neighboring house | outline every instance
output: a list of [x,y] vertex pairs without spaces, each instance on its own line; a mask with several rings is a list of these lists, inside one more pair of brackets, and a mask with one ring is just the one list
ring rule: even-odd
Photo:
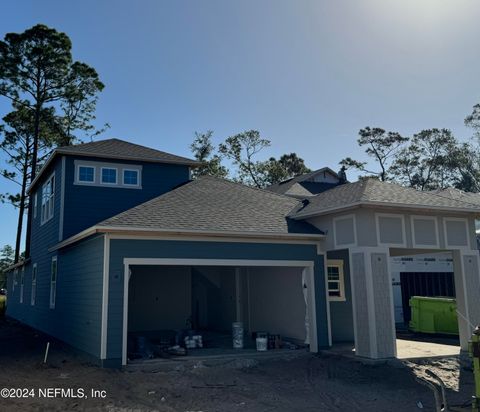
[[327,167],[326,167],[306,174],[300,175],[273,185],[269,186],[268,190],[276,193],[302,199],[314,196],[320,193],[333,188],[340,184],[344,183],[335,171]]
[[206,177],[190,181],[190,169],[198,165],[195,161],[118,140],[113,139],[57,149],[32,184],[30,192],[34,209],[29,258],[11,268],[8,278],[9,300],[8,315],[60,339],[90,355],[106,366],[126,365],[131,334],[180,329],[192,324],[195,328],[215,331],[230,330],[232,321],[242,321],[247,331],[268,331],[296,341],[307,341],[312,352],[341,341],[355,341],[357,355],[372,358],[388,358],[396,355],[394,306],[389,257],[452,250],[458,306],[466,320],[460,319],[461,345],[466,348],[471,325],[480,322],[480,308],[476,304],[480,290],[479,262],[475,244],[475,219],[480,213],[480,207],[466,200],[417,191],[370,179],[340,185],[339,177],[329,169],[312,172],[306,180],[295,178],[271,191],[255,189],[221,179]]

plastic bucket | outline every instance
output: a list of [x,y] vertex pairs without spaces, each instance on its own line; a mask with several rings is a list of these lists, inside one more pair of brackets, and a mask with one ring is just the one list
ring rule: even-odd
[[268,339],[265,337],[257,337],[256,340],[256,347],[257,351],[267,351],[268,345]]
[[244,345],[244,341],[243,337],[244,333],[243,323],[241,322],[236,322],[232,323],[232,328],[233,348],[236,349],[243,349]]

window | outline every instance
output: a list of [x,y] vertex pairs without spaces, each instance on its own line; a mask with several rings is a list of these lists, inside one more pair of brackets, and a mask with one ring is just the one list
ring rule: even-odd
[[138,186],[138,170],[132,170],[124,169],[123,172],[123,184],[126,185]]
[[33,217],[36,218],[37,216],[38,199],[38,193],[35,193],[34,198],[34,202]]
[[18,276],[18,269],[15,269],[13,274],[12,291],[13,292],[15,291],[15,287],[17,284],[18,278],[17,280]]
[[23,266],[21,271],[20,286],[20,297],[19,302],[22,303],[23,303],[24,287],[24,280],[25,270],[25,266]]
[[31,297],[31,305],[34,306],[35,304],[36,293],[36,289],[37,269],[37,265],[35,262],[32,267],[32,278]]
[[41,223],[43,224],[49,221],[53,217],[54,213],[54,195],[55,177],[53,174],[42,187],[41,214]]
[[343,266],[343,261],[339,260],[328,260],[327,263],[327,273],[328,291],[329,299],[332,301],[345,301],[344,275]]
[[113,168],[102,168],[101,171],[101,183],[106,184],[117,184],[117,169]]
[[57,273],[57,258],[55,255],[53,258],[52,256],[51,267],[51,272],[50,293],[50,309],[54,309],[55,307],[56,295]]
[[94,183],[95,179],[95,168],[90,166],[79,166],[78,169],[78,181],[84,183]]

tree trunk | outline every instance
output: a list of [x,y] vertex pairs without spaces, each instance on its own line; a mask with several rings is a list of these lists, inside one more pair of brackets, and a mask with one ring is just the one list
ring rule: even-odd
[[18,263],[20,255],[21,241],[23,226],[23,222],[25,210],[26,190],[27,183],[29,155],[27,150],[26,155],[25,164],[24,164],[22,181],[20,201],[19,210],[17,230],[16,238],[15,251],[14,262]]
[[[33,138],[32,162],[31,167],[31,179],[30,183],[32,183],[36,176],[36,172],[38,157],[38,146],[40,123],[40,113],[42,105],[37,99],[37,103],[35,107],[34,135]],[[25,257],[26,258],[30,257],[31,228],[33,217],[33,210],[31,206],[32,205],[31,201],[32,197],[30,194],[30,199],[28,211],[27,222],[26,234]]]

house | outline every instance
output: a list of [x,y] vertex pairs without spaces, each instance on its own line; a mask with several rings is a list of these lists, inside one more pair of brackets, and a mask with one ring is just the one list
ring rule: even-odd
[[466,350],[472,324],[480,323],[480,308],[477,304],[480,287],[479,257],[475,241],[475,219],[480,213],[480,207],[466,199],[456,199],[436,193],[424,193],[371,179],[345,184],[334,171],[325,168],[308,175],[308,182],[294,179],[269,191],[251,188],[221,179],[205,177],[190,181],[190,171],[199,164],[189,159],[115,139],[56,149],[29,189],[34,209],[28,259],[11,268],[8,278],[9,301],[8,315],[57,338],[88,354],[104,366],[127,365],[132,336],[189,327],[209,331],[229,331],[233,321],[242,321],[247,332],[268,331],[298,342],[307,342],[312,353],[343,341],[354,341],[357,355],[374,359],[395,357],[396,353],[395,316],[390,271],[390,257],[422,253],[447,252],[452,254],[459,319],[461,346]]
[[315,171],[288,179],[279,183],[271,185],[267,189],[273,192],[301,199],[311,197],[325,191],[333,188],[338,185],[347,182],[342,180],[338,174],[328,167],[324,167]]

